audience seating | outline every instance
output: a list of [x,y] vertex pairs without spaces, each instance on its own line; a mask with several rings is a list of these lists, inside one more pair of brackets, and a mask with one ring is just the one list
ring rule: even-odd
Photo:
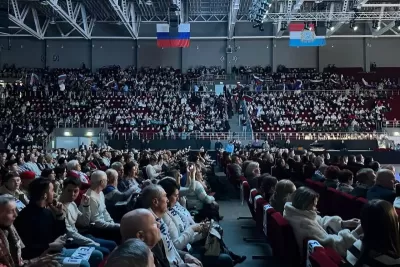
[[356,204],[356,197],[355,197],[332,188],[328,188],[326,193],[327,199],[326,203],[330,205],[326,207],[328,212],[329,211],[327,215],[334,215],[341,214],[341,218],[345,220],[351,219],[355,217],[360,217],[360,210],[357,210],[358,206]]

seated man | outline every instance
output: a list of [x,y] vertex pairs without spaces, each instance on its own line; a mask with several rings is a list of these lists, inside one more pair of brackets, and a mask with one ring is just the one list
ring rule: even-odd
[[80,207],[82,211],[82,213],[78,208],[75,202],[74,202],[78,196],[81,182],[78,178],[70,177],[64,180],[62,193],[60,197],[60,201],[64,206],[64,212],[66,216],[66,224],[68,235],[69,237],[74,238],[71,245],[84,246],[93,246],[102,252],[104,256],[108,255],[112,251],[114,250],[117,245],[114,241],[107,240],[96,238],[90,235],[83,235],[78,232],[76,225],[88,225],[90,220],[89,213],[90,215],[90,207],[89,198],[87,195],[83,195],[82,204]]
[[377,172],[375,185],[368,190],[367,195],[367,199],[369,200],[376,199],[380,199],[385,200],[391,203],[393,203],[396,197],[395,188],[395,177],[394,173],[390,170],[384,169],[382,169]]
[[[46,252],[61,252],[61,261],[65,258],[71,256],[77,249],[65,249],[64,246],[67,232],[66,228],[65,217],[63,211],[63,205],[54,201],[54,189],[53,185],[49,179],[37,178],[31,183],[29,188],[30,202],[19,214],[14,225],[25,246],[22,250],[22,256],[26,259],[30,259],[38,257]],[[94,250],[91,254],[89,261],[81,261],[80,266],[90,267],[99,265],[103,258],[103,254],[99,250]]]
[[107,260],[105,267],[155,267],[153,254],[147,245],[141,240],[136,238],[132,238],[127,240],[114,251]]
[[108,208],[112,208],[118,202],[123,201],[125,201],[138,189],[133,186],[129,187],[125,192],[120,192],[117,187],[118,185],[118,173],[116,170],[112,169],[108,169],[106,172],[107,176],[107,185],[103,192],[105,196],[106,205]]
[[[108,240],[113,240],[119,244],[120,239],[120,235],[119,224],[114,222],[108,212],[106,208],[104,195],[102,191],[106,188],[107,182],[107,176],[105,172],[97,170],[91,174],[91,185],[86,194],[90,199],[90,211],[84,211],[84,216],[89,216],[90,218],[89,222],[93,224],[93,227],[91,227],[91,232],[94,236]],[[83,204],[81,202],[81,207]]]
[[373,186],[374,186],[376,178],[375,174],[373,170],[369,168],[364,168],[360,170],[359,170],[356,175],[356,184],[354,188],[351,192],[351,195],[358,197],[367,198],[367,193],[369,189]]

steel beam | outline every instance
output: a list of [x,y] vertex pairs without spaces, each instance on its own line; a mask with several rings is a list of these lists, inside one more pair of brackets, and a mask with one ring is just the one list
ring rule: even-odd
[[[279,18],[277,26],[277,31],[276,36],[277,38],[281,38],[284,32],[285,31],[281,29],[282,27],[282,18]],[[289,14],[291,13],[292,1],[290,0],[288,2],[287,10]],[[279,12],[282,13],[283,11],[283,3],[280,3]],[[288,22],[291,20],[286,21]],[[289,3],[290,1],[290,5]]]
[[[88,31],[87,32],[88,27],[87,26],[85,30],[85,24],[87,25],[88,21],[88,17],[87,16],[85,7],[80,3],[76,4],[75,9],[72,0],[65,0],[66,5],[67,7],[67,11],[63,11],[65,10],[58,4],[59,0],[46,0],[46,1],[53,9],[56,12],[66,21],[77,31],[86,39],[91,39],[91,37]],[[79,14],[81,15],[81,18],[83,22],[84,28],[81,27],[77,22]]]
[[[42,40],[49,24],[49,18],[45,21],[43,26],[40,25],[40,22],[36,9],[31,7],[27,5],[24,7],[22,11],[20,11],[17,0],[12,0],[10,1],[12,8],[13,14],[9,14],[8,16],[11,21],[22,29],[29,33],[31,35],[37,38]],[[31,12],[35,25],[35,29],[34,29],[29,26],[24,22],[29,12]]]
[[231,0],[230,3],[230,10],[228,16],[228,38],[231,40],[234,34],[234,31],[237,20],[237,17],[238,11],[240,7],[240,0]]
[[304,1],[305,0],[296,0],[296,2],[294,6],[293,7],[292,13],[297,13],[300,9]]
[[369,1],[367,0],[361,0],[357,1],[357,2],[355,6],[356,7],[359,9],[365,5],[363,4],[365,4]]
[[172,3],[176,5],[179,9],[178,15],[179,13],[179,20],[181,24],[183,20],[182,11],[183,9],[182,0],[173,0]]
[[136,14],[135,12],[133,3],[131,3],[127,4],[126,0],[121,0],[121,5],[120,5],[118,0],[109,0],[109,2],[114,10],[117,14],[121,21],[124,25],[132,37],[132,38],[137,39],[138,35],[138,26],[136,20]]
[[377,31],[373,31],[372,34],[372,35],[376,37],[381,35],[389,30],[391,30],[395,25],[395,21],[393,21],[391,22],[384,27]]
[[[328,38],[334,34],[337,30],[339,30],[346,21],[344,20],[340,21],[338,21],[333,27],[332,29],[328,29],[327,33],[326,34],[326,38]],[[334,7],[335,9],[334,3],[331,3],[329,16],[329,20],[328,21],[332,22],[332,20],[334,12]],[[343,3],[342,8],[342,12],[346,12],[348,8],[348,0],[345,0]]]

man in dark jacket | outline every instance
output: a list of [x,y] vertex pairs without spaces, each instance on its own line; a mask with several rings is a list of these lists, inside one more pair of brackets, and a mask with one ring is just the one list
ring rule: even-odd
[[367,195],[367,199],[369,200],[376,199],[380,199],[385,200],[391,203],[393,203],[396,197],[395,188],[395,182],[396,182],[394,173],[390,170],[384,169],[380,169],[377,173],[375,185],[368,190]]
[[355,178],[356,184],[354,188],[350,194],[358,198],[360,197],[365,198],[367,197],[367,193],[369,189],[373,186],[374,186],[376,177],[374,172],[372,169],[368,168],[364,168],[357,172],[356,179]]

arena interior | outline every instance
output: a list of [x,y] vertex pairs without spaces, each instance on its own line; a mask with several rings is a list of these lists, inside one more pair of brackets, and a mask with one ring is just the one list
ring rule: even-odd
[[396,0],[0,0],[0,267],[82,266],[87,267],[175,267],[288,266],[327,267],[350,266],[365,267],[400,266],[400,239],[398,215],[400,211],[400,178],[396,170],[400,165],[400,53],[400,2]]

